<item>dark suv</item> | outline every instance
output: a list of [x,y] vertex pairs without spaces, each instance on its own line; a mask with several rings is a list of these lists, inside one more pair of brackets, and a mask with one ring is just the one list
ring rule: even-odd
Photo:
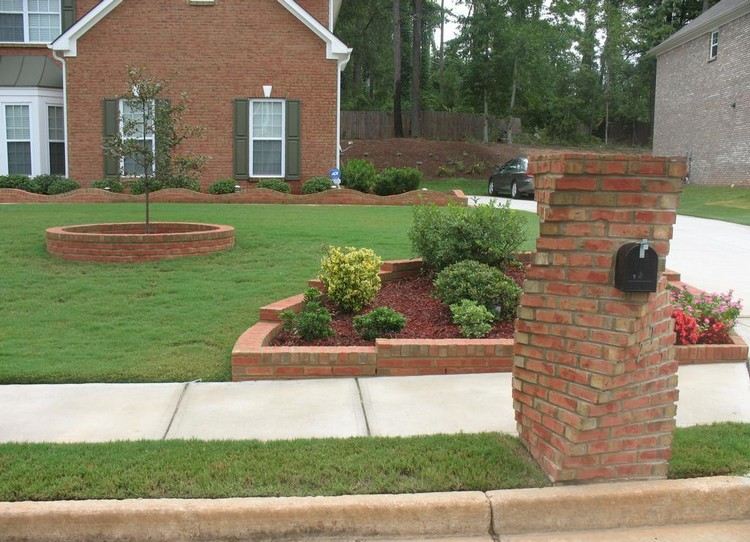
[[528,158],[524,157],[519,157],[505,163],[505,164],[496,168],[490,178],[488,184],[488,196],[509,195],[513,198],[524,196],[534,197],[534,178],[527,173],[528,169]]

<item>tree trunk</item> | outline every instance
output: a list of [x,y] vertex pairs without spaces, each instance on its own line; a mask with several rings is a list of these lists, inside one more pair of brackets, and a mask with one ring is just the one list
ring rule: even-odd
[[445,42],[444,38],[445,32],[445,0],[441,0],[441,13],[440,36],[440,46],[439,53],[440,57],[439,72],[439,88],[441,101],[444,99],[445,85],[444,77],[445,71]]
[[413,0],[414,15],[413,20],[412,45],[412,66],[411,89],[411,133],[412,137],[421,137],[421,124],[420,120],[421,108],[421,89],[422,55],[421,49],[422,39],[423,0]]
[[518,72],[518,59],[517,55],[514,59],[513,67],[512,84],[509,112],[509,117],[507,129],[507,135],[506,139],[508,144],[513,144],[513,138],[512,130],[513,124],[513,116],[516,99]]
[[401,17],[400,0],[394,0],[393,5],[394,59],[394,90],[393,103],[394,125],[394,136],[400,138],[404,136],[401,108],[402,83],[401,74],[402,69],[401,62]]
[[483,122],[484,120],[483,133],[483,142],[488,145],[489,141],[489,124],[488,101],[488,93],[485,87],[484,94],[484,115]]

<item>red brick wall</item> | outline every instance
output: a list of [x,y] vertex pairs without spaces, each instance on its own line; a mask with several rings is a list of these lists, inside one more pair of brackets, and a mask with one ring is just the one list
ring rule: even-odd
[[554,482],[572,482],[596,479],[660,478],[666,476],[676,412],[677,384],[673,326],[666,276],[661,278],[656,293],[624,293],[612,286],[616,251],[623,243],[651,239],[663,272],[685,168],[683,161],[646,157],[569,155],[537,159],[530,167],[535,174],[541,224],[535,260],[527,275],[516,331],[513,393],[520,438]]
[[297,2],[300,6],[317,19],[328,29],[329,17],[329,0],[297,0]]
[[262,97],[263,84],[273,84],[273,97],[301,100],[302,179],[327,172],[336,162],[336,61],[325,59],[325,43],[275,0],[222,0],[211,7],[191,6],[186,2],[162,0],[129,0],[125,1],[78,41],[78,57],[68,59],[68,111],[70,176],[84,183],[103,177],[102,126],[102,99],[118,97],[125,92],[126,66],[144,67],[148,73],[170,83],[169,96],[176,100],[181,92],[187,92],[190,109],[185,121],[205,128],[205,137],[189,143],[184,148],[210,157],[201,177],[204,188],[218,179],[232,177],[232,105],[235,98]]

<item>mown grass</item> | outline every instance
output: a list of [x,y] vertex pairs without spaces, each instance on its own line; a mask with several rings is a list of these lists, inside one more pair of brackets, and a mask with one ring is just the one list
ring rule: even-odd
[[712,219],[722,220],[746,225],[750,225],[750,187],[738,187],[732,188],[727,186],[713,187],[690,185],[685,187],[681,197],[679,212],[681,214]]
[[[364,438],[264,442],[251,441],[204,442],[182,441],[120,442],[102,444],[0,444],[0,501],[150,498],[200,498],[412,493],[504,489],[546,486],[548,480],[517,439],[508,435],[486,433],[399,438]],[[669,477],[676,478],[722,475],[744,475],[750,472],[750,424],[727,423],[676,430]]]
[[451,179],[444,179],[426,180],[421,183],[420,188],[426,188],[437,191],[446,192],[456,189],[460,189],[467,195],[487,196],[487,179],[449,178]]
[[402,438],[357,438],[341,440],[327,440],[220,442],[170,441],[67,445],[0,445],[0,501],[40,500],[152,498],[198,498],[329,495],[477,490],[544,486],[545,476],[514,437],[494,434]]
[[[0,383],[132,382],[221,381],[230,379],[230,351],[238,336],[257,320],[260,306],[302,292],[308,279],[317,273],[323,245],[363,246],[372,248],[384,259],[412,257],[408,234],[413,213],[410,207],[242,205],[153,205],[153,220],[220,223],[235,226],[237,246],[230,252],[196,258],[141,264],[120,265],[65,262],[45,253],[44,229],[58,225],[143,220],[142,204],[65,205],[0,205],[0,302],[3,324],[0,330]],[[530,248],[539,231],[535,215],[525,214],[529,222],[529,240],[525,248]]]

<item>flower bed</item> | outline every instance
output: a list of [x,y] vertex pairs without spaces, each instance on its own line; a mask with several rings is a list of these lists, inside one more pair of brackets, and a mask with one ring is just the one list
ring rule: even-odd
[[[260,312],[260,321],[245,332],[237,341],[232,352],[233,381],[269,379],[310,378],[356,376],[405,376],[412,375],[511,372],[513,363],[513,340],[509,338],[465,339],[454,338],[442,339],[403,338],[399,339],[377,339],[374,345],[336,346],[273,346],[273,342],[282,330],[281,313],[286,310],[300,311],[304,303],[302,294],[263,307]],[[736,334],[729,334],[734,344],[676,346],[676,358],[682,364],[742,362],[748,358],[748,347]],[[380,276],[384,284],[420,275],[422,260],[386,261],[382,266]],[[679,273],[666,272],[671,283],[679,284]],[[520,255],[523,261],[530,262],[531,254]],[[322,286],[318,280],[312,280],[310,285],[318,288]]]

